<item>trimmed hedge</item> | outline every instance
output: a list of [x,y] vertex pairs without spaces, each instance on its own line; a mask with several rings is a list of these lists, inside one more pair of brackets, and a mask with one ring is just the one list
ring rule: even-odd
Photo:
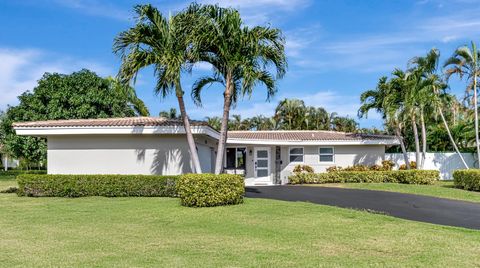
[[243,178],[239,175],[227,174],[222,174],[218,175],[212,174],[188,174],[181,176],[177,182],[177,193],[181,200],[181,205],[192,207],[206,207],[226,205],[231,205],[243,203],[243,198],[245,193],[244,182]]
[[46,196],[55,197],[75,197],[94,196],[117,197],[135,196],[156,197],[172,197],[176,196],[176,183],[178,176],[131,175],[52,175],[22,174],[17,177],[18,187],[18,195],[23,196],[42,197]]
[[454,184],[455,187],[465,189],[465,190],[480,191],[480,170],[478,169],[471,169],[467,170],[456,170],[453,172]]
[[3,171],[5,170],[0,170],[0,176],[17,176],[23,174],[45,174],[48,172],[45,170],[11,170]]
[[435,170],[394,170],[392,171],[342,171],[323,173],[319,173],[313,174],[305,173],[293,175],[289,177],[290,184],[312,184],[335,183],[343,183],[347,182],[352,183],[380,183],[384,182],[412,184],[432,184],[439,179],[439,172]]

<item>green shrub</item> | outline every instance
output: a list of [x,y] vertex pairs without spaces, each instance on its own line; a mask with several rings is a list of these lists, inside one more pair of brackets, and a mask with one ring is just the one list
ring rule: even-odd
[[386,182],[412,184],[433,184],[439,177],[439,172],[434,170],[397,170],[393,171],[340,171],[324,173],[318,173],[314,174],[306,173],[296,174],[289,177],[290,184],[312,184],[335,183],[379,183]]
[[393,169],[394,164],[393,162],[389,160],[385,160],[384,162],[383,160],[381,165],[374,165],[370,166],[357,164],[357,165],[345,167],[339,167],[335,166],[329,167],[325,170],[328,172],[349,171],[389,171]]
[[180,177],[177,183],[177,192],[181,200],[182,205],[192,207],[207,207],[225,205],[230,205],[242,203],[245,192],[244,185],[244,181],[241,176],[230,174],[222,174],[218,175],[210,174],[187,174]]
[[112,197],[139,196],[172,197],[176,195],[175,186],[178,176],[131,175],[50,175],[28,174],[22,174],[17,177],[18,187],[18,196],[29,196],[40,197],[44,196],[67,197],[101,196]]
[[[416,162],[414,161],[410,161],[410,169],[416,169],[417,167]],[[400,165],[399,169],[402,170],[407,170],[406,164],[401,164],[403,165]]]
[[314,173],[314,169],[311,166],[307,165],[299,165],[301,164],[294,166],[293,172],[297,174],[300,173]]
[[465,189],[465,190],[480,191],[480,170],[478,169],[471,169],[467,170],[456,170],[453,172],[454,184],[455,187]]

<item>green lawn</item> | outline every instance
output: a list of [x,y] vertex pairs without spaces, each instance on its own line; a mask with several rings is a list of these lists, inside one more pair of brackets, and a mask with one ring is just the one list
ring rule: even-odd
[[16,187],[17,185],[15,178],[15,176],[0,176],[0,191],[6,189],[10,187]]
[[319,184],[314,186],[335,187],[361,189],[376,190],[397,192],[432,196],[444,198],[476,202],[480,202],[480,192],[467,191],[465,190],[454,188],[452,181],[440,181],[433,185],[416,185],[392,183],[349,183],[327,184]]
[[107,198],[97,197],[70,199],[64,198],[38,198],[18,197],[14,194],[0,194],[0,267],[84,266],[117,267],[272,267],[365,266],[410,266],[453,267],[480,266],[480,231],[434,225],[404,220],[383,215],[300,202],[290,202],[256,199],[247,199],[245,204],[235,206],[197,209],[179,206],[179,199],[165,198]]

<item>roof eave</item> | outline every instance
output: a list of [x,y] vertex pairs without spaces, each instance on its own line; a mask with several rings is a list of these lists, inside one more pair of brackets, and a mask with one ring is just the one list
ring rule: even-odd
[[[35,136],[44,137],[60,135],[106,135],[129,134],[137,135],[138,134],[185,134],[185,130],[183,126],[127,126],[101,127],[97,126],[81,127],[22,127],[16,126],[14,129],[17,135],[26,136]],[[191,126],[192,134],[203,134],[219,140],[219,133],[215,130],[208,126]]]
[[370,140],[307,140],[257,140],[239,139],[235,139],[229,138],[227,140],[227,144],[232,144],[255,145],[397,145],[399,144],[398,140],[394,139]]

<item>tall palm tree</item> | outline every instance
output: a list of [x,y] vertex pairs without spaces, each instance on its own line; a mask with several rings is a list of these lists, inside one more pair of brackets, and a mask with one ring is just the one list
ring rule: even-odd
[[138,72],[142,69],[152,65],[158,80],[154,91],[164,97],[174,92],[178,101],[181,116],[183,121],[190,153],[194,168],[194,172],[201,173],[201,168],[197,152],[183,98],[184,92],[181,86],[181,75],[182,71],[189,71],[191,67],[192,58],[189,54],[186,32],[183,27],[178,27],[179,23],[184,23],[185,17],[181,13],[169,18],[165,18],[156,8],[151,5],[138,5],[133,8],[138,18],[134,27],[120,33],[114,40],[114,52],[122,57],[122,64],[118,76],[121,82],[125,85],[129,85],[130,81],[135,81]]
[[[280,29],[256,26],[251,28],[244,25],[238,11],[230,8],[222,8],[217,5],[206,5],[200,6],[193,3],[188,9],[191,14],[198,14],[198,20],[195,24],[193,45],[202,60],[209,63],[213,66],[213,75],[199,79],[194,85],[192,95],[199,105],[201,101],[201,93],[206,86],[215,83],[219,83],[225,87],[223,95],[224,100],[222,121],[216,159],[215,171],[216,175],[222,171],[225,146],[228,128],[229,113],[232,105],[237,101],[239,96],[251,95],[255,85],[259,83],[264,84],[267,90],[267,100],[276,93],[276,79],[282,78],[286,71],[285,42]],[[271,66],[275,67],[276,75],[271,73]]]
[[[447,86],[436,73],[438,68],[440,53],[438,49],[433,48],[423,57],[416,57],[412,59],[410,63],[413,64],[413,72],[420,73],[422,80],[420,85],[421,109],[422,142],[423,147],[422,150],[422,155],[421,168],[423,169],[426,151],[426,143],[427,139],[426,136],[424,116],[425,112],[425,108],[433,108],[433,111],[427,111],[433,113],[439,113],[450,140],[454,149],[467,170],[468,166],[459,150],[457,145],[451,133],[450,129],[443,113],[444,105],[449,95],[444,92]],[[454,117],[454,123],[455,121],[455,114]]]
[[[395,120],[410,121],[412,127],[414,139],[416,164],[419,164],[421,160],[419,136],[417,122],[418,109],[416,85],[417,81],[417,77],[414,76],[399,69],[395,69],[392,73],[393,76],[390,82],[391,91],[387,97],[390,103],[396,110],[390,112],[390,116],[395,118]],[[397,118],[398,116],[402,117],[401,119]]]
[[480,75],[480,52],[474,42],[471,42],[471,47],[463,46],[456,49],[452,57],[451,57],[444,63],[444,67],[449,67],[444,71],[448,80],[452,74],[458,75],[461,79],[466,76],[468,83],[466,90],[466,96],[472,96],[469,94],[473,93],[472,103],[474,110],[475,141],[477,153],[477,159],[480,159],[480,141],[479,134],[478,111],[478,101],[477,80]]
[[380,78],[375,89],[366,91],[361,94],[360,99],[362,104],[358,111],[358,117],[361,118],[367,117],[370,110],[374,110],[381,114],[386,124],[395,130],[395,134],[400,143],[401,149],[407,169],[410,169],[410,164],[404,141],[402,134],[402,124],[400,118],[400,110],[402,99],[401,92],[396,90],[392,85],[391,81],[388,81],[388,78],[384,76]]

